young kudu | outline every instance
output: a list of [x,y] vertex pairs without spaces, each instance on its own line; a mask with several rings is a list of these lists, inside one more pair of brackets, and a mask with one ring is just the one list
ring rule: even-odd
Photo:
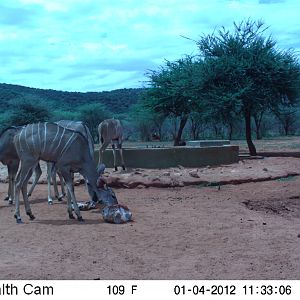
[[17,175],[15,187],[15,201],[16,203],[15,216],[17,223],[21,223],[19,198],[21,189],[22,191],[26,213],[32,221],[35,218],[31,211],[27,195],[27,184],[33,169],[38,163],[40,159],[48,162],[52,162],[57,170],[61,173],[71,197],[68,201],[68,210],[69,218],[73,219],[72,207],[72,203],[79,222],[83,220],[75,198],[73,182],[71,173],[78,172],[85,178],[91,198],[95,201],[103,202],[100,197],[100,193],[96,186],[97,174],[95,163],[91,155],[87,139],[79,132],[65,128],[54,123],[44,123],[30,124],[22,128],[21,131],[14,136],[14,144],[21,162],[20,169]]
[[125,169],[125,165],[123,157],[122,143],[122,139],[123,131],[120,121],[116,119],[107,119],[100,123],[98,127],[99,138],[99,142],[100,140],[102,145],[101,145],[99,149],[99,158],[98,167],[103,161],[103,155],[105,150],[111,142],[112,146],[114,159],[114,167],[117,172],[116,153],[116,148],[115,150],[116,144],[119,150],[121,159],[122,167],[124,171]]
[[[5,200],[8,200],[11,205],[14,200],[14,188],[15,180],[19,165],[20,160],[14,145],[13,141],[14,137],[17,133],[21,131],[22,127],[11,126],[5,129],[0,135],[0,160],[3,164],[7,166],[8,170],[9,184],[8,190],[8,194]],[[36,184],[42,172],[39,164],[38,163],[34,171],[35,175],[33,184]]]

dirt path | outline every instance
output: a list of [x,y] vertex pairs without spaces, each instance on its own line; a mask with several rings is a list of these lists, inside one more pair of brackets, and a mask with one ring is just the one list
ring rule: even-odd
[[[217,187],[190,186],[170,188],[114,189],[120,202],[129,206],[133,212],[134,222],[122,225],[115,225],[104,223],[99,212],[94,210],[82,212],[86,222],[81,224],[76,221],[68,220],[65,201],[48,206],[46,200],[46,185],[39,185],[31,199],[32,209],[37,219],[32,222],[28,220],[21,205],[21,213],[25,224],[17,225],[13,217],[13,208],[3,201],[8,184],[0,183],[0,245],[0,279],[234,279],[300,279],[300,176],[296,176],[286,179],[269,181]],[[79,200],[88,200],[85,189],[83,185],[76,187],[76,195]],[[298,160],[280,159],[281,166],[296,168]],[[254,165],[258,162],[247,162],[247,166]],[[228,179],[235,172],[227,172]],[[239,167],[243,164],[236,164],[236,173]],[[261,163],[262,168],[269,168]],[[224,173],[228,169],[223,166]],[[215,174],[220,170],[214,169]]]

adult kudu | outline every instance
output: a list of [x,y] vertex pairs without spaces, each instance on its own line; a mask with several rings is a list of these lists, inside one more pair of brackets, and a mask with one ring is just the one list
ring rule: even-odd
[[120,153],[122,167],[124,171],[125,169],[125,165],[123,157],[122,143],[122,139],[123,131],[120,121],[117,119],[106,119],[100,123],[98,127],[99,141],[101,141],[101,145],[99,149],[99,158],[98,167],[103,161],[103,157],[105,149],[107,148],[110,143],[112,144],[114,161],[114,167],[117,172],[116,153],[116,144],[118,148]]
[[[65,194],[64,187],[63,179],[59,172],[57,173],[52,163],[47,163],[47,171],[48,193],[48,204],[52,204],[53,202],[52,196],[51,193],[51,178],[53,183],[54,188],[55,196],[58,200],[61,200]],[[81,133],[87,140],[89,148],[90,153],[93,158],[94,154],[94,142],[91,134],[89,129],[85,123],[81,121],[65,120],[61,120],[54,123],[57,124],[67,129],[75,130],[76,131]],[[56,177],[56,173],[59,175],[62,193],[59,196],[58,191]],[[34,181],[34,183],[31,187],[29,193],[28,191],[28,196],[30,196],[35,187],[37,181]],[[69,193],[67,197],[70,197]]]
[[[22,222],[20,215],[20,202],[19,204],[20,191],[22,190],[26,213],[32,221],[35,218],[31,210],[27,195],[27,184],[33,170],[40,160],[54,163],[55,168],[61,173],[71,197],[68,201],[68,209],[69,218],[73,219],[72,204],[73,203],[75,213],[79,221],[83,221],[78,205],[76,201],[71,173],[78,172],[84,177],[87,183],[90,196],[95,201],[103,203],[96,185],[97,177],[97,173],[95,164],[90,152],[87,139],[79,132],[65,128],[54,123],[45,122],[43,123],[30,124],[22,128],[14,137],[14,144],[21,162],[20,169],[17,175],[15,187],[15,203],[16,201],[15,217],[18,223]],[[107,203],[110,205],[115,203]]]
[[[22,126],[11,126],[2,131],[0,135],[0,160],[3,164],[7,166],[8,170],[9,185],[8,190],[8,194],[5,200],[9,200],[9,203],[12,204],[14,200],[14,186],[15,180],[19,165],[20,160],[14,145],[13,141],[14,137],[17,133],[21,131]],[[42,173],[41,169],[38,163],[34,170],[35,175],[33,184],[35,185]]]

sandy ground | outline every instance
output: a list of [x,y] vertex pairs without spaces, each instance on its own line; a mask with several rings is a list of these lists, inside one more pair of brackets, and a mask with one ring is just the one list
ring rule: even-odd
[[[120,203],[128,205],[133,213],[134,222],[118,225],[104,223],[101,214],[96,210],[82,212],[85,222],[81,223],[68,219],[65,200],[48,207],[46,199],[46,184],[39,184],[31,198],[31,208],[36,217],[35,221],[29,221],[22,205],[20,210],[25,224],[17,225],[13,217],[14,207],[3,201],[7,190],[7,183],[0,183],[0,279],[300,279],[300,176],[287,177],[287,170],[300,170],[300,160],[293,158],[270,158],[262,160],[248,161],[237,164],[210,169],[206,168],[198,170],[203,180],[212,181],[208,176],[213,176],[214,182],[224,180],[220,177],[224,175],[228,183],[235,178],[248,179],[242,184],[230,184],[206,187],[201,184],[190,186],[167,188],[152,187],[127,189],[122,187],[114,189]],[[84,186],[76,186],[76,193],[78,200],[87,200],[88,196]],[[258,182],[250,182],[263,174],[266,181]],[[280,174],[287,178],[278,179]]]

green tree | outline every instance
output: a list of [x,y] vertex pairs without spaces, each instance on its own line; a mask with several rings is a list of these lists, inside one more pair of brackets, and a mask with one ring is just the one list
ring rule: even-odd
[[58,109],[53,112],[53,116],[51,120],[53,121],[66,120],[72,120],[76,121],[80,120],[81,117],[79,112],[77,111],[71,111]]
[[143,106],[142,103],[137,104],[133,105],[127,117],[131,124],[134,129],[134,131],[138,133],[140,140],[145,141],[150,141],[151,139],[152,132],[154,127],[153,116],[149,108]]
[[41,99],[37,98],[38,99],[32,99],[23,98],[11,101],[8,112],[6,115],[6,120],[1,122],[4,122],[6,126],[20,126],[32,123],[48,121],[51,117],[51,114],[45,103]]
[[258,140],[262,139],[262,137],[261,126],[263,122],[263,118],[266,111],[267,110],[257,110],[253,113],[253,117],[255,125],[256,139]]
[[87,104],[79,107],[78,110],[80,120],[86,123],[90,130],[93,137],[95,141],[98,141],[99,137],[98,136],[98,129],[97,131],[98,126],[102,121],[111,117],[111,116],[107,110],[106,110],[105,106],[100,103],[94,103],[90,104]]
[[148,73],[149,83],[150,87],[146,90],[145,101],[145,106],[157,113],[166,116],[172,117],[179,120],[179,124],[174,139],[174,146],[179,145],[181,140],[183,131],[188,119],[190,112],[196,109],[198,96],[200,74],[199,73],[200,68],[197,66],[202,62],[196,62],[194,58],[190,56],[187,56],[174,62],[166,61],[165,65],[160,67],[158,71],[153,70]]
[[300,73],[300,67],[295,53],[291,50],[281,51],[276,47],[276,43],[271,36],[264,37],[265,30],[267,29],[261,21],[253,21],[249,19],[238,24],[234,23],[234,28],[233,32],[227,31],[224,27],[211,35],[203,36],[197,42],[203,62],[203,73],[205,77],[202,91],[211,103],[211,107],[218,108],[222,111],[225,107],[229,108],[228,113],[240,115],[245,119],[245,133],[250,155],[256,155],[256,149],[252,141],[251,124],[251,118],[259,111],[267,109],[274,110],[281,105],[295,105],[299,93]]
[[297,120],[296,112],[295,108],[286,106],[283,106],[283,107],[276,109],[278,110],[274,112],[275,115],[279,121],[283,129],[284,133],[286,136],[292,133],[292,131],[293,127]]

